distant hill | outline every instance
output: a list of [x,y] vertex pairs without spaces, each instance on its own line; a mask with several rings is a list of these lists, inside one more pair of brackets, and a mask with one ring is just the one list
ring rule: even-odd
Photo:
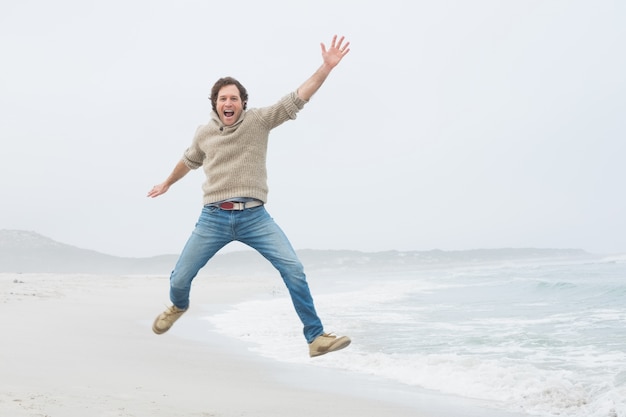
[[[13,230],[0,230],[0,272],[25,273],[78,273],[101,274],[146,274],[169,275],[178,257],[177,254],[140,258],[118,257],[61,243],[31,231]],[[521,249],[482,249],[462,251],[388,251],[372,253],[346,250],[299,250],[298,254],[305,265],[305,270],[321,269],[396,268],[443,264],[487,262],[544,258],[592,258],[593,256],[580,249],[541,249],[523,248]],[[210,270],[217,273],[263,273],[273,271],[272,266],[257,253],[251,250],[217,254],[210,264]]]
[[104,274],[115,273],[134,274],[132,273],[153,274],[168,273],[176,260],[176,255],[166,255],[147,258],[130,258],[118,257],[57,242],[34,232],[17,230],[0,230],[0,272],[11,272],[38,273],[42,272],[59,273],[100,273]]

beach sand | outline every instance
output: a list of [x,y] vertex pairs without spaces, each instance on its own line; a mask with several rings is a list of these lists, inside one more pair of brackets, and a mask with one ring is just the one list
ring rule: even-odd
[[[8,417],[79,417],[140,416],[165,417],[318,416],[322,415],[351,416],[423,416],[404,403],[367,398],[367,388],[333,392],[333,387],[353,384],[351,378],[341,372],[286,364],[260,358],[249,352],[244,344],[211,332],[200,308],[192,308],[168,333],[158,336],[151,332],[152,319],[167,305],[167,277],[36,274],[0,274],[0,315],[2,322],[2,341],[0,345],[0,415]],[[247,285],[232,279],[224,283],[214,280],[196,280],[192,294],[195,305],[213,303],[221,305],[244,300],[260,288],[266,290],[277,283],[259,282]],[[174,330],[182,334],[192,331],[201,332],[199,337],[181,337]],[[309,354],[303,339],[303,355]]]
[[[168,278],[164,276],[121,276],[0,273],[0,310],[2,337],[0,345],[0,416],[5,417],[305,417],[311,416],[375,417],[501,416],[490,409],[467,407],[460,399],[423,393],[388,381],[317,366],[283,363],[252,354],[244,342],[223,336],[213,331],[206,317],[209,309],[222,309],[234,303],[271,293],[282,285],[279,278],[228,277],[224,279],[198,277],[194,283],[191,308],[167,334],[155,335],[151,330],[152,321],[168,304]],[[303,338],[303,356],[308,357],[308,348]]]

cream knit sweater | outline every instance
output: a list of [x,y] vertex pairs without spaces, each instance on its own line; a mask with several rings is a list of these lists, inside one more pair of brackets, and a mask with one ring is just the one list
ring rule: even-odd
[[268,193],[266,161],[269,131],[288,120],[296,118],[297,112],[303,108],[306,102],[298,97],[296,92],[292,92],[272,106],[250,109],[243,112],[239,120],[231,126],[224,126],[214,110],[211,115],[211,119],[208,124],[200,126],[196,132],[191,146],[184,152],[183,161],[190,169],[196,169],[202,166],[207,178],[202,187],[204,192],[203,203],[208,204],[236,197],[250,197],[266,202]]

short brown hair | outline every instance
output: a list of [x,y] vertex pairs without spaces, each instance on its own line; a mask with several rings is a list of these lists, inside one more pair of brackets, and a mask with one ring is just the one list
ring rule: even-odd
[[248,95],[247,91],[243,85],[239,81],[232,77],[223,77],[216,81],[212,88],[210,98],[212,105],[213,110],[217,111],[216,107],[217,99],[220,90],[225,86],[230,85],[234,85],[238,88],[241,100],[243,101],[243,109],[245,110],[247,107]]

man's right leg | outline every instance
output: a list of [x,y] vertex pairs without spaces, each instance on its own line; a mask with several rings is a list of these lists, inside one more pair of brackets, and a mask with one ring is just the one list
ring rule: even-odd
[[201,268],[225,245],[232,241],[229,225],[229,220],[225,212],[213,207],[205,207],[170,276],[170,299],[173,305],[169,307],[154,320],[153,331],[158,334],[166,332],[174,323],[189,308],[189,296],[192,282]]

